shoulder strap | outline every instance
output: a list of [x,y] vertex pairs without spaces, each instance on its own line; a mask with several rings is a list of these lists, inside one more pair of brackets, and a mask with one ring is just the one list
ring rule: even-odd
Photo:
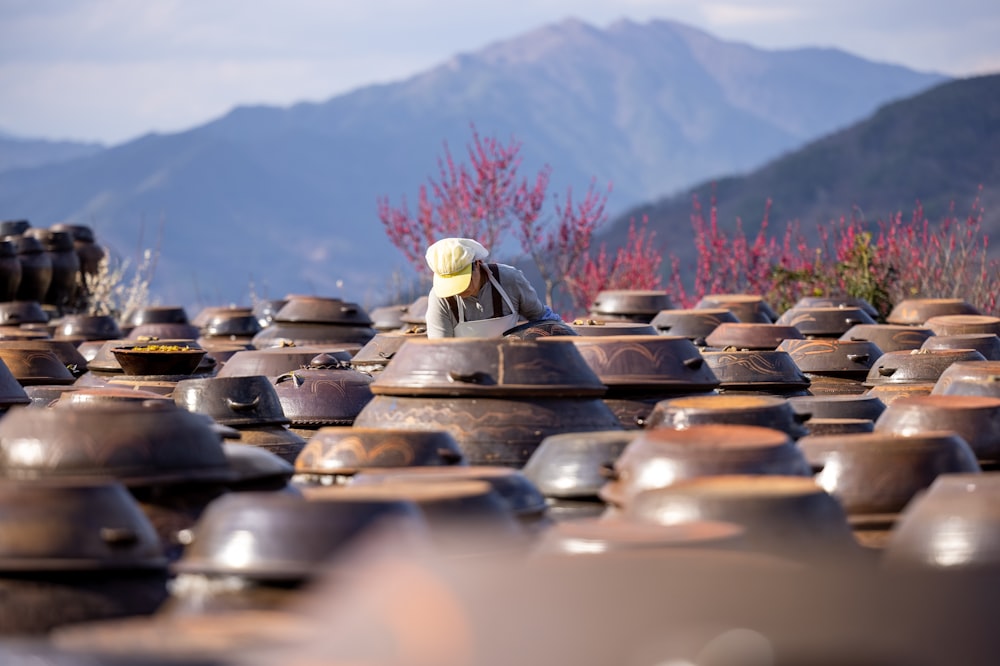
[[[492,301],[494,317],[499,317],[503,315],[503,307],[500,293],[495,289],[491,289],[493,296]],[[500,282],[500,275],[498,265],[495,263],[491,263],[487,265],[498,285]]]

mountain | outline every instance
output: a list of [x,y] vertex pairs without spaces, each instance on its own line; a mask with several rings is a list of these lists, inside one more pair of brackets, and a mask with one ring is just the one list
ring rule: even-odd
[[[746,175],[706,181],[682,193],[626,211],[611,224],[602,238],[614,247],[624,242],[630,221],[648,217],[650,226],[670,252],[693,263],[694,253],[690,221],[694,196],[705,206],[715,196],[720,226],[732,230],[738,217],[748,235],[757,233],[767,200],[771,199],[770,228],[780,235],[788,221],[799,220],[803,231],[815,238],[816,225],[851,215],[852,209],[860,211],[869,222],[900,212],[909,215],[918,200],[931,221],[941,220],[953,202],[958,216],[968,212],[982,185],[981,200],[984,208],[983,231],[995,240],[1000,236],[1000,107],[1000,74],[951,81],[904,100],[885,105],[866,120],[813,142]],[[1000,245],[995,242],[989,247],[992,256],[1000,256]]]
[[9,133],[0,131],[0,172],[16,169],[35,167],[94,155],[105,148],[100,143],[89,143],[69,141],[53,141],[42,139],[21,138]]
[[433,174],[444,142],[461,158],[473,122],[481,135],[515,136],[522,144],[523,173],[533,173],[546,162],[554,169],[552,193],[573,185],[614,183],[611,211],[675,191],[709,177],[746,170],[809,140],[867,116],[881,103],[907,96],[945,80],[940,76],[867,61],[832,49],[765,50],[721,40],[676,22],[656,21],[641,25],[623,20],[604,30],[571,19],[452,59],[424,73],[397,83],[366,87],[325,101],[288,107],[241,107],[214,121],[182,133],[146,136],[85,158],[0,174],[0,216],[26,218],[41,226],[64,220],[93,225],[98,237],[117,251],[156,241],[161,254],[153,288],[162,301],[181,303],[247,302],[251,286],[258,296],[277,297],[289,292],[341,295],[370,305],[384,300],[395,271],[413,274],[386,239],[376,215],[376,197],[416,199],[417,187]]

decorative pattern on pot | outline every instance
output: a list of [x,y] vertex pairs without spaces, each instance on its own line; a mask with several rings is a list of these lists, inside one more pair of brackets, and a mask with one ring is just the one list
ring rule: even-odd
[[730,309],[714,308],[699,308],[695,309],[676,309],[662,310],[652,319],[651,323],[661,335],[671,335],[685,337],[691,340],[698,346],[705,346],[707,337],[722,323],[734,323],[739,321],[734,313]]
[[786,311],[777,319],[776,323],[795,326],[801,333],[807,337],[836,338],[844,334],[854,326],[866,324],[876,324],[875,319],[861,308],[843,307],[832,307],[824,308],[817,307],[813,308],[793,308]]
[[888,406],[875,423],[875,431],[907,435],[936,431],[951,431],[960,435],[969,445],[980,461],[1000,461],[1000,398],[976,396],[946,395],[936,395],[916,396],[898,399]]
[[345,481],[362,470],[370,468],[390,468],[420,466],[449,466],[466,464],[456,439],[447,431],[423,430],[393,430],[381,428],[343,427],[323,427],[316,431],[294,462],[298,481],[328,485]]
[[824,394],[860,394],[865,392],[866,388],[863,383],[872,367],[882,355],[882,351],[873,342],[859,341],[845,341],[819,338],[804,340],[786,340],[779,345],[778,349],[789,353],[795,363],[810,380],[810,392],[815,395]]
[[360,411],[372,398],[371,377],[352,369],[349,363],[327,354],[321,354],[311,359],[308,365],[280,376],[274,380],[274,387],[285,416],[290,419],[293,431],[305,437],[311,436],[312,432],[324,426],[339,425],[351,425]]
[[977,308],[961,298],[916,298],[902,300],[893,307],[886,319],[889,324],[914,325],[922,325],[932,317],[946,315],[977,315],[981,314]]
[[811,473],[809,465],[791,438],[780,430],[755,426],[725,425],[697,425],[681,430],[658,428],[644,431],[627,445],[615,463],[611,480],[600,490],[600,497],[618,507],[627,507],[640,491],[666,487],[681,480],[703,476],[729,474],[765,474],[795,476],[807,476]]
[[934,333],[927,327],[886,324],[860,324],[852,327],[838,338],[843,341],[868,341],[876,344],[883,353],[919,349],[925,340]]
[[702,351],[702,356],[708,365],[719,379],[721,391],[752,391],[772,393],[778,395],[791,395],[802,394],[809,388],[810,380],[798,367],[787,352],[775,350],[735,351],[706,351]]

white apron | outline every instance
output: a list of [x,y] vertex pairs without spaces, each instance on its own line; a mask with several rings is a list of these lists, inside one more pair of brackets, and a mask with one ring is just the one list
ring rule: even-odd
[[465,321],[465,305],[462,298],[457,298],[458,322],[454,329],[455,337],[472,338],[488,338],[501,337],[504,331],[516,326],[520,318],[507,294],[493,276],[491,271],[487,270],[486,273],[491,284],[501,297],[511,312],[510,315],[475,321]]

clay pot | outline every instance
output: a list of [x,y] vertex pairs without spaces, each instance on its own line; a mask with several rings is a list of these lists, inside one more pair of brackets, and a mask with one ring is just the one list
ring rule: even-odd
[[947,473],[978,472],[979,467],[973,452],[965,441],[955,433],[938,431],[909,436],[881,432],[862,434],[805,437],[799,440],[799,447],[810,464],[817,470],[816,479],[820,486],[839,500],[849,515],[888,515],[893,518],[921,490],[929,486],[938,475]]
[[651,325],[638,322],[606,321],[601,321],[590,319],[574,320],[569,326],[573,335],[583,336],[608,336],[631,335],[658,335],[657,329]]
[[947,367],[956,362],[975,361],[985,361],[984,357],[977,350],[958,350],[926,350],[891,352],[885,352],[871,368],[865,382],[866,386],[872,387],[884,384],[934,384]]
[[49,226],[51,231],[67,231],[73,236],[74,246],[79,258],[82,273],[89,275],[96,275],[99,271],[100,262],[106,255],[105,249],[95,243],[95,237],[92,229],[86,225],[60,223]]
[[794,476],[723,475],[702,477],[674,483],[667,487],[639,492],[624,510],[624,518],[663,525],[673,525],[704,521],[721,521],[739,525],[746,530],[746,544],[748,548],[785,557],[837,561],[845,556],[857,553],[857,546],[845,513],[837,500],[808,477]]
[[649,417],[646,427],[650,429],[660,428],[683,429],[700,425],[721,424],[756,426],[778,429],[794,439],[806,435],[806,430],[801,424],[807,417],[796,413],[786,399],[777,396],[736,394],[732,395],[696,396],[667,399],[658,403]]
[[379,333],[375,336],[350,359],[352,367],[356,370],[372,374],[382,371],[395,355],[400,347],[407,341],[411,339],[426,339],[426,332],[418,333],[405,333],[401,331]]
[[[420,518],[412,504],[401,501],[312,501],[284,493],[262,492],[244,492],[224,495],[207,506],[200,519],[190,530],[189,542],[182,558],[172,566],[177,573],[236,577],[252,580],[275,581],[302,581],[314,577],[331,557],[359,541],[367,531],[379,526],[396,525],[408,522],[419,523]],[[238,546],[239,557],[233,556]]]
[[856,325],[869,324],[876,324],[875,319],[864,310],[860,308],[844,307],[816,307],[812,308],[793,308],[786,311],[777,319],[776,323],[795,326],[805,337],[836,338],[842,335]]
[[934,386],[932,394],[984,396],[1000,398],[1000,362],[994,361],[955,362],[944,370]]
[[620,551],[658,552],[667,549],[685,548],[738,550],[744,546],[744,529],[732,523],[715,521],[693,521],[688,523],[667,525],[652,524],[616,519],[584,519],[557,523],[545,533],[536,551],[539,555],[597,555]]
[[39,323],[43,324],[49,321],[49,318],[38,301],[7,301],[0,304],[0,324],[10,326],[21,326],[22,324]]
[[811,473],[809,465],[791,438],[785,433],[775,429],[752,426],[728,425],[695,425],[683,430],[660,428],[644,431],[627,445],[615,462],[612,478],[600,491],[601,498],[617,507],[627,507],[641,491],[665,487],[681,480],[702,476],[726,474],[759,474],[807,476]]
[[441,480],[433,483],[411,483],[399,482],[361,485],[357,484],[326,486],[305,486],[301,489],[308,500],[317,502],[400,501],[412,502],[418,507],[429,530],[434,552],[439,556],[464,558],[506,552],[523,550],[525,532],[511,511],[510,506],[487,482],[472,480],[449,481]]
[[874,319],[878,318],[879,314],[877,310],[870,302],[863,298],[846,296],[815,296],[813,297],[802,297],[794,304],[793,308],[821,308],[840,307],[857,308],[863,310]]
[[627,335],[623,336],[583,336],[571,339],[587,364],[596,374],[599,380],[618,396],[628,392],[694,393],[711,391],[719,386],[719,381],[706,364],[698,350],[691,341],[684,337],[651,335],[647,336]]
[[16,296],[21,279],[21,264],[17,257],[17,246],[13,240],[5,239],[0,239],[0,301],[12,301]]
[[306,447],[306,441],[298,432],[294,432],[286,425],[270,423],[271,424],[257,424],[234,427],[234,439],[243,445],[261,449],[289,463],[294,463],[298,455]]
[[294,467],[293,463],[255,444],[227,441],[222,444],[225,455],[235,477],[226,484],[230,490],[239,492],[288,490],[288,483],[294,475]]
[[22,386],[48,384],[72,384],[76,379],[64,363],[53,350],[39,347],[34,348],[16,347],[0,345],[0,360]]
[[885,568],[895,570],[930,570],[954,572],[994,572],[1000,568],[1000,473],[983,474],[946,474],[938,476],[926,491],[917,496],[905,509],[892,533],[882,558]]
[[503,332],[502,336],[508,339],[527,340],[531,340],[556,336],[576,336],[578,334],[573,327],[561,321],[549,320],[542,320],[522,323]]
[[79,257],[75,249],[73,235],[67,231],[37,229],[29,232],[40,240],[51,262],[51,279],[48,290],[41,300],[45,303],[51,304],[61,309],[75,302],[79,276],[81,267]]
[[428,430],[392,430],[377,428],[339,427],[327,426],[316,431],[295,461],[296,474],[303,480],[324,485],[346,481],[350,477],[365,469],[422,466],[449,466],[466,464],[457,442],[448,432]]
[[713,332],[717,326],[723,323],[734,323],[739,321],[736,316],[731,310],[719,308],[699,308],[689,309],[661,310],[650,322],[660,334],[686,337],[699,346],[705,346],[707,336]]
[[992,334],[968,334],[946,335],[935,335],[926,339],[920,349],[936,350],[945,349],[974,349],[982,354],[987,361],[1000,361],[1000,336]]
[[860,324],[852,327],[838,338],[843,341],[868,341],[876,344],[883,353],[898,351],[919,349],[924,341],[934,333],[927,327],[886,324]]
[[115,319],[108,315],[93,315],[71,314],[63,317],[54,335],[55,339],[92,340],[117,340],[122,338],[122,333]]
[[[58,397],[57,403],[61,406],[84,408],[125,402],[130,403],[140,403],[150,400],[170,400],[164,396],[150,392],[112,387],[98,387],[84,388],[73,386],[66,388]],[[53,402],[51,406],[57,404]]]
[[756,391],[784,395],[802,394],[809,387],[810,381],[798,367],[787,352],[779,351],[753,350],[755,351],[703,351],[702,356],[720,381],[720,391]]
[[257,318],[262,329],[267,327],[273,322],[274,316],[287,302],[287,299],[264,299],[256,302],[252,308],[252,312]]
[[170,306],[152,306],[140,308],[134,311],[124,323],[124,327],[131,329],[146,324],[186,324],[190,323],[186,310],[183,306],[175,305]]
[[553,435],[544,439],[523,468],[524,475],[532,481],[544,496],[551,498],[600,502],[598,492],[607,480],[607,470],[611,469],[623,449],[636,437],[638,433],[621,431],[601,432],[575,432]]
[[337,345],[346,346],[351,345],[357,350],[375,336],[375,330],[367,326],[351,326],[347,325],[303,323],[299,324],[275,321],[252,338],[251,344],[258,349],[281,347],[289,345],[302,346],[328,346]]
[[810,340],[786,340],[779,345],[777,349],[788,352],[798,367],[808,375],[816,375],[861,380],[866,378],[870,369],[883,354],[875,343],[862,341],[857,342],[828,339],[812,339]]
[[78,377],[88,370],[88,364],[86,359],[71,342],[49,339],[41,339],[39,340],[0,340],[0,349],[9,349],[27,351],[51,351],[74,377]]
[[279,311],[275,313],[271,324],[255,335],[252,341],[256,348],[275,347],[290,342],[300,346],[338,342],[365,345],[375,334],[371,320],[363,309],[355,303],[346,302],[336,298],[291,295]]
[[875,431],[905,435],[911,435],[943,430],[955,432],[965,440],[980,460],[1000,460],[1000,398],[954,395],[925,395],[898,399],[888,406],[875,423]]
[[599,292],[590,306],[589,316],[594,319],[606,319],[647,323],[661,310],[672,308],[671,298],[667,292],[655,290],[604,290]]
[[259,320],[254,316],[249,308],[219,308],[205,316],[201,323],[192,322],[192,324],[199,327],[201,337],[234,341],[239,341],[249,343],[255,335],[261,331]]
[[722,323],[711,332],[704,341],[710,347],[723,349],[731,347],[740,350],[775,350],[785,339],[804,339],[803,335],[795,326],[759,323]]
[[977,315],[943,315],[929,318],[924,324],[939,336],[973,334],[989,334],[1000,335],[1000,317]]
[[284,413],[276,391],[268,378],[263,376],[241,376],[237,377],[212,377],[182,380],[178,382],[173,392],[173,400],[180,406],[190,411],[208,415],[216,422],[235,427],[265,424],[287,425],[290,421]]
[[372,484],[415,483],[426,483],[433,484],[458,481],[480,481],[488,483],[494,492],[505,502],[510,513],[515,516],[524,528],[536,531],[540,528],[548,525],[545,515],[547,507],[545,499],[536,486],[522,472],[509,468],[481,466],[435,466],[427,467],[413,466],[393,469],[366,469],[353,477],[350,483],[355,486]]
[[156,532],[123,486],[111,481],[46,482],[0,481],[0,530],[5,535],[0,548],[0,591],[5,601],[0,616],[0,634],[7,636],[41,635],[63,625],[152,612],[166,597],[166,564]]
[[195,346],[183,345],[176,349],[148,349],[147,343],[117,346],[110,350],[125,375],[134,376],[190,376],[196,371],[206,355],[206,351]]
[[369,314],[372,321],[372,327],[378,332],[388,332],[400,329],[405,324],[403,317],[407,311],[408,305],[404,304],[393,305],[378,307],[371,310]]
[[[120,376],[125,372],[114,350],[125,349],[146,344],[132,340],[114,339],[91,342],[99,343],[87,349],[97,349],[91,354],[81,351],[85,358],[89,355],[88,364],[89,374],[96,374]],[[162,345],[175,345],[181,347],[187,347],[196,351],[203,351],[197,342],[190,340],[163,339],[153,344]],[[212,372],[216,366],[214,360],[207,358],[207,354],[203,354],[195,368],[196,373],[203,374]],[[183,367],[184,362],[178,362],[177,367]],[[190,376],[191,372],[180,376]],[[85,345],[81,345],[78,350],[83,349]],[[86,375],[80,379],[86,379]]]
[[377,395],[497,397],[502,396],[597,396],[605,394],[605,387],[586,362],[571,339],[554,337],[531,340],[451,338],[433,339],[410,339],[398,349],[391,363],[377,376],[370,389]]
[[740,322],[750,323],[754,322],[763,323],[774,323],[779,317],[770,305],[764,301],[762,296],[749,294],[710,294],[705,296],[696,304],[695,308],[725,308],[730,310]]
[[788,398],[788,403],[796,413],[805,416],[808,424],[808,419],[822,418],[876,420],[885,410],[886,406],[878,397],[869,395],[829,395],[825,396],[801,396]]
[[333,344],[324,346],[294,346],[265,349],[252,349],[234,353],[216,375],[220,377],[254,376],[261,375],[272,379],[305,366],[314,358],[321,354],[325,354],[343,362],[349,362],[352,357],[351,347]]
[[351,425],[360,411],[372,398],[371,377],[352,369],[349,363],[330,355],[321,354],[310,360],[309,364],[301,368],[279,376],[274,381],[274,388],[284,413],[291,421],[292,430],[303,436],[310,436],[311,432],[324,426]]
[[887,317],[887,322],[891,324],[914,325],[922,325],[930,318],[943,315],[977,315],[982,314],[972,305],[961,298],[914,298],[901,301],[894,306]]
[[6,220],[0,221],[0,235],[4,236],[13,235],[19,236],[23,234],[31,228],[31,223],[27,220],[21,219],[19,220]]
[[421,296],[408,305],[405,312],[402,317],[402,321],[407,324],[416,325],[426,325],[426,313],[429,300],[427,296]]
[[545,437],[566,432],[585,432],[622,429],[618,419],[599,397],[562,398],[558,397],[418,397],[377,395],[356,415],[355,427],[413,430],[446,430],[455,438],[469,464],[520,467],[524,465]]
[[338,298],[290,295],[285,304],[275,313],[274,322],[289,323],[332,324],[363,327],[370,327],[373,323],[368,315],[358,304],[344,301]]
[[52,281],[53,271],[51,258],[38,238],[23,235],[16,237],[18,259],[21,265],[21,278],[15,298],[17,300],[43,302]]

